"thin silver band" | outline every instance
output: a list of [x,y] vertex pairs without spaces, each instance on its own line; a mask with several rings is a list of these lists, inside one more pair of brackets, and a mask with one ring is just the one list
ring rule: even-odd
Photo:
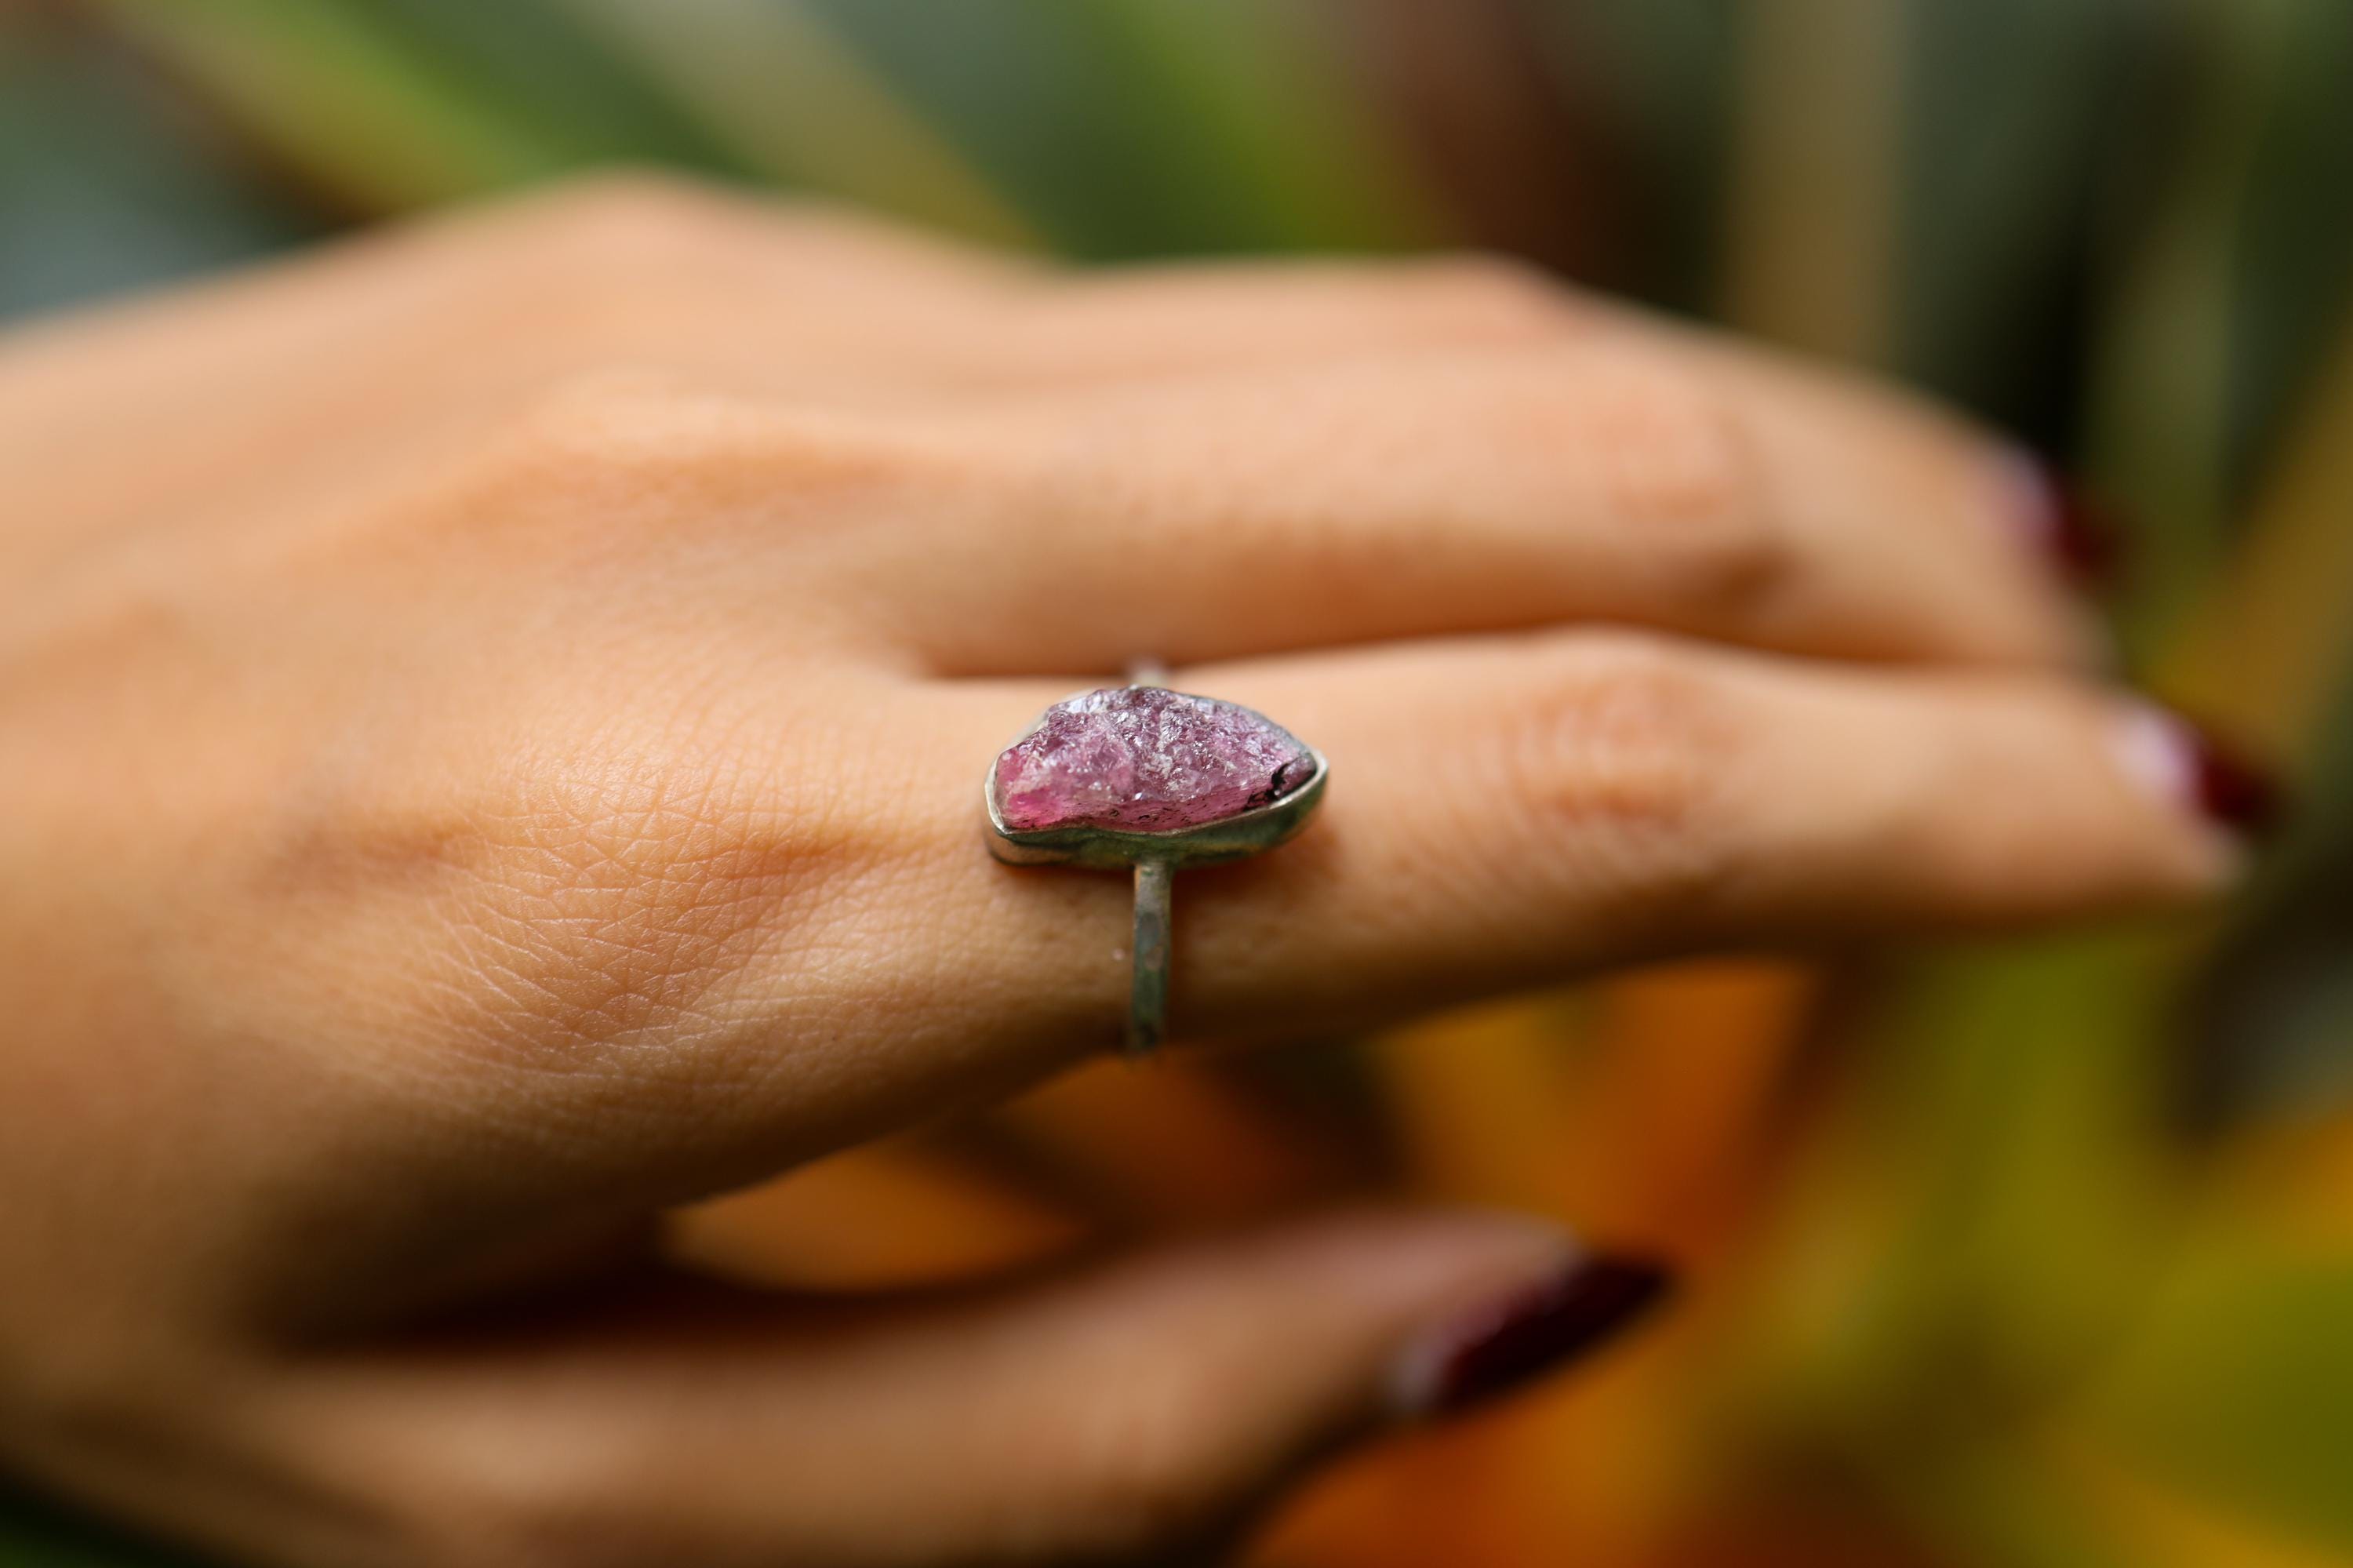
[[1165,860],[1138,861],[1134,869],[1134,933],[1131,1007],[1124,1049],[1130,1058],[1148,1056],[1162,1044],[1166,1032],[1170,951],[1170,932],[1174,868]]
[[[1041,829],[1018,829],[1006,823],[999,797],[997,768],[984,779],[983,799],[992,855],[1011,865],[1064,865],[1131,871],[1134,882],[1131,1002],[1124,1049],[1130,1058],[1151,1054],[1166,1037],[1172,939],[1171,908],[1175,874],[1181,868],[1234,862],[1271,850],[1295,834],[1320,803],[1330,768],[1322,754],[1302,747],[1313,770],[1282,798],[1226,816],[1172,831],[1140,832],[1084,821]],[[1138,662],[1128,673],[1131,686],[1166,688],[1168,670],[1155,662]],[[1018,746],[1046,722],[1044,715],[1015,745]],[[1273,729],[1272,722],[1241,709],[1246,715]]]
[[[1134,864],[1131,1005],[1124,1050],[1130,1059],[1149,1056],[1160,1047],[1166,1035],[1174,874],[1174,867],[1166,861],[1142,860]],[[1166,687],[1170,673],[1165,663],[1145,658],[1130,664],[1128,675],[1130,686]]]

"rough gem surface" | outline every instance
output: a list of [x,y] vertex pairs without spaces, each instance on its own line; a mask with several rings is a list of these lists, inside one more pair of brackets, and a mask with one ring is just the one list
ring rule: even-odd
[[1282,729],[1245,707],[1154,687],[1121,687],[1095,691],[1050,707],[1038,726],[998,757],[992,779],[997,810],[1006,826],[1018,832],[1087,826],[1136,832],[1169,832],[1222,821],[1278,800],[1308,782],[1315,766],[1306,747]]

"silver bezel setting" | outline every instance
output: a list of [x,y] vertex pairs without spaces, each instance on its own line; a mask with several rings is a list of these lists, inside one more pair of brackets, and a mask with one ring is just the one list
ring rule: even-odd
[[[1321,802],[1328,780],[1329,764],[1322,753],[1301,743],[1313,772],[1300,787],[1278,800],[1214,821],[1163,832],[1134,832],[1081,824],[1041,830],[1013,830],[1003,819],[998,802],[997,767],[994,759],[982,784],[989,848],[996,859],[1012,865],[1065,865],[1108,870],[1131,870],[1134,884],[1131,990],[1124,1050],[1134,1059],[1156,1051],[1166,1032],[1170,964],[1172,885],[1176,870],[1243,860],[1282,844],[1303,828]],[[1139,673],[1134,684],[1166,687],[1165,673]],[[1010,744],[1017,747],[1047,721],[1043,713]],[[1251,717],[1280,730],[1264,715],[1242,707]]]

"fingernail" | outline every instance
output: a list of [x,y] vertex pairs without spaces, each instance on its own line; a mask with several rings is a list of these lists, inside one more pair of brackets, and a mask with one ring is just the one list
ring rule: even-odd
[[2115,585],[2123,565],[2125,533],[2115,514],[2039,459],[2021,452],[2009,461],[2009,517],[2012,527],[2063,580],[2082,592],[2094,593]]
[[2275,829],[2284,814],[2284,796],[2274,778],[2207,728],[2178,714],[2151,704],[2136,704],[2126,713],[2118,745],[2127,770],[2155,793],[2237,835],[2257,839]]
[[1437,1328],[1410,1345],[1398,1362],[1392,1387],[1399,1413],[1419,1417],[1454,1414],[1506,1393],[1578,1357],[1620,1333],[1659,1303],[1672,1288],[1672,1275],[1657,1263],[1630,1257],[1604,1256],[1583,1259],[1547,1279],[1481,1306]]

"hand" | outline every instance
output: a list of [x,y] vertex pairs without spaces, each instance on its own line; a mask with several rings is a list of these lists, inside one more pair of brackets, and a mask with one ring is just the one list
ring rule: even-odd
[[2085,679],[2084,623],[2031,545],[2047,500],[2000,448],[1897,397],[1616,313],[1487,261],[1241,266],[1080,276],[637,179],[574,188],[17,337],[0,358],[7,516],[0,547],[0,967],[10,1008],[0,1079],[0,1458],[61,1490],[258,1562],[927,1564],[1114,1557],[1217,1530],[1335,1440],[1472,1391],[1455,1323],[1500,1293],[1539,1308],[1507,1371],[1576,1349],[1641,1294],[1541,1226],[1487,1215],[1366,1213],[950,1298],[829,1304],[749,1298],[633,1266],[660,1211],[1049,1075],[1118,1038],[1129,890],[1117,877],[1001,867],[983,847],[977,786],[992,758],[1041,706],[1145,653],[1179,666],[1179,686],[1257,706],[1329,755],[1330,801],[1295,844],[1182,881],[1175,1022],[1195,1036],[1325,1031],[1660,954],[2072,916],[2200,895],[2231,874],[2233,841],[2199,811],[2186,732]]

